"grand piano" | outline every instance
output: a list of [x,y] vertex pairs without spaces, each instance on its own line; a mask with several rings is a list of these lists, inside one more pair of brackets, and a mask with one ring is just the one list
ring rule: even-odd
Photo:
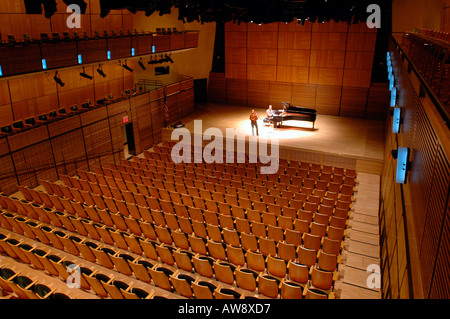
[[274,127],[281,127],[283,121],[293,120],[304,121],[308,121],[313,123],[313,130],[316,118],[317,111],[314,109],[297,106],[293,106],[288,102],[282,102],[283,110],[274,111],[275,115],[271,117],[267,117],[263,119],[264,124],[273,124]]

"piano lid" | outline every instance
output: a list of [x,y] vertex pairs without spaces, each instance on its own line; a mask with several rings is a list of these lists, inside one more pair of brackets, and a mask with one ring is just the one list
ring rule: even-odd
[[313,114],[317,113],[317,110],[310,108],[309,108],[298,106],[289,105],[291,104],[288,102],[282,102],[283,108],[285,112],[298,113],[313,113]]

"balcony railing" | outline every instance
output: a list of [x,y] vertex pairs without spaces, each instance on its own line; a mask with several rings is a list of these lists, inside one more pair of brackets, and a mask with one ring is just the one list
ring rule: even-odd
[[447,117],[450,110],[450,76],[449,72],[450,62],[450,44],[443,36],[433,37],[424,33],[404,33],[400,46],[406,57],[411,63],[414,70],[423,81],[434,94],[444,109]]
[[19,41],[13,38],[0,44],[0,77],[15,75],[87,64],[153,54],[197,47],[199,31],[188,31],[165,33],[140,32],[134,32],[114,34],[95,32],[94,38],[86,35],[73,37],[54,35],[50,37],[43,33],[40,40],[27,38]]

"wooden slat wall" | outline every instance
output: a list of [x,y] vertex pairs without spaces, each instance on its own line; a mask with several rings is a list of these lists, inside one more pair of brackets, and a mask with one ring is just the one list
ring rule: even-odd
[[[275,99],[281,98],[297,105],[316,108],[319,113],[363,118],[384,119],[387,101],[381,98],[373,102],[368,110],[368,97],[371,86],[371,74],[376,38],[376,30],[368,29],[365,23],[350,25],[336,22],[314,23],[307,21],[303,25],[295,22],[262,24],[246,23],[236,24],[229,22],[225,24],[225,78],[227,82],[214,78],[210,83],[211,88],[209,98],[211,102],[232,104],[253,107],[266,107],[268,103],[280,105],[281,101]],[[264,81],[272,83],[272,89],[268,98],[264,96],[259,98],[254,94],[258,91],[252,81]],[[222,97],[223,91],[218,89],[219,81],[222,88],[231,87],[226,89],[226,98]],[[372,97],[378,93],[385,96],[387,92],[381,89],[373,92]],[[307,96],[303,96],[303,88],[308,88]],[[242,84],[241,89],[236,89],[236,83]],[[242,81],[236,82],[236,80],[247,80],[247,85]],[[275,88],[281,89],[276,93]],[[305,86],[296,86],[301,83]],[[247,87],[247,92],[242,91]]]
[[221,73],[215,73],[211,72],[209,76],[208,87],[208,94],[207,98],[209,102],[216,103],[226,104],[227,98],[227,81],[225,78],[225,74]]
[[385,162],[382,177],[380,218],[381,246],[383,265],[382,269],[383,281],[383,295],[387,298],[450,298],[450,282],[448,274],[448,265],[450,253],[449,238],[450,234],[449,221],[449,208],[450,174],[448,130],[442,123],[428,95],[420,98],[414,84],[416,79],[414,74],[408,74],[408,60],[403,60],[391,41],[390,47],[397,87],[401,88],[397,105],[402,108],[402,118],[401,133],[392,135],[392,119],[388,115],[386,125],[386,159],[390,152],[399,146],[408,147],[411,152],[410,158],[411,166],[406,184],[402,186],[395,183],[396,160],[390,159]]
[[[77,104],[79,108],[87,99],[94,103],[99,99],[107,97],[111,94],[116,98],[120,97],[124,90],[134,88],[134,80],[133,73],[127,71],[116,64],[106,64],[101,67],[107,76],[105,79],[96,72],[97,66],[88,66],[71,69],[65,69],[58,71],[59,76],[65,84],[63,87],[57,85],[53,78],[55,73],[53,72],[34,74],[0,81],[0,110],[3,111],[0,120],[0,125],[4,126],[18,120],[22,120],[30,117],[56,110],[62,107],[69,107]],[[83,71],[93,77],[93,81],[79,76]],[[133,68],[133,61],[128,61],[128,65]]]
[[74,29],[68,28],[67,21],[72,12],[66,13],[67,5],[61,0],[56,0],[57,6],[57,12],[49,19],[45,18],[43,14],[26,14],[24,1],[10,0],[5,0],[0,2],[0,27],[2,40],[5,40],[8,34],[12,34],[18,39],[23,39],[23,34],[28,34],[33,38],[40,38],[40,33],[63,32],[68,32],[71,36],[75,31],[82,35],[86,32],[89,36],[93,35],[95,30],[99,31],[102,36],[105,29],[110,35],[112,30],[118,33],[120,29],[126,31],[133,30],[132,13],[127,10],[113,10],[104,18],[100,18],[100,5],[98,0],[84,0],[87,4],[86,13],[81,15],[81,23],[80,28]]
[[[119,163],[120,159],[124,159],[122,129],[124,116],[128,116],[128,120],[133,123],[136,151],[139,153],[162,140],[161,130],[164,124],[164,88],[148,92],[79,114],[0,139],[0,190],[8,194],[17,191],[16,187],[18,183],[32,187],[39,185],[39,179],[57,180],[61,174],[72,175],[79,169],[89,169],[95,166],[101,166],[111,162]],[[194,82],[192,78],[184,79],[167,87],[166,91],[172,93],[168,98],[169,114],[172,114],[171,121],[175,121],[182,116],[186,116],[194,111]]]

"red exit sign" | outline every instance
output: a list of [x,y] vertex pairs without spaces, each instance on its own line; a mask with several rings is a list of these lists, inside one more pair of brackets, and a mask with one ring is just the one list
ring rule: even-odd
[[124,116],[126,117],[123,117],[123,121],[124,125],[126,123],[128,123],[128,116]]

